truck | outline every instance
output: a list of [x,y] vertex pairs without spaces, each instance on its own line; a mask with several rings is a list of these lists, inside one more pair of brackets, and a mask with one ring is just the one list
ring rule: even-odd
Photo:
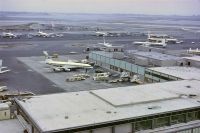
[[93,80],[98,81],[108,81],[109,77],[109,73],[95,73],[93,77]]

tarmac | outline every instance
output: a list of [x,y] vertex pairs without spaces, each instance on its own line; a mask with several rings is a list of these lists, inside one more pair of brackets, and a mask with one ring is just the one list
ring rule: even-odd
[[[65,91],[67,92],[84,91],[100,89],[104,89],[108,88],[119,87],[130,85],[135,85],[132,83],[133,84],[127,83],[116,83],[112,84],[105,81],[95,81],[92,79],[94,70],[92,69],[86,71],[85,69],[79,69],[74,71],[66,72],[53,72],[52,68],[44,62],[44,56],[36,56],[32,57],[18,57],[17,59],[25,64],[30,68],[29,71],[34,71],[38,73],[50,81],[54,83],[52,86],[61,88]],[[77,54],[75,55],[71,55],[59,56],[59,59],[57,60],[67,61],[68,59],[73,60],[79,60],[79,61],[83,59],[88,55],[86,54]],[[85,74],[85,73],[90,75],[90,78],[87,78],[86,80],[70,82],[66,82],[66,79],[71,78],[72,78],[73,75],[81,74]]]
[[[29,40],[20,39],[14,40],[12,39],[0,40],[0,58],[3,59],[3,66],[7,66],[11,71],[11,72],[0,75],[0,86],[7,86],[9,90],[18,91],[30,91],[36,94],[46,94],[64,92],[70,89],[66,89],[66,85],[56,85],[60,83],[55,83],[55,81],[50,80],[30,67],[30,66],[18,60],[17,57],[26,57],[32,59],[31,56],[43,56],[42,50],[46,50],[50,53],[48,54],[57,53],[60,55],[67,55],[71,52],[77,52],[77,54],[83,54],[83,51],[88,47],[92,48],[97,46],[100,47],[98,43],[102,42],[102,37],[97,37],[89,35],[86,39],[76,38],[75,34],[73,38],[64,37],[63,39],[59,40],[60,39],[55,37],[53,41],[52,38],[41,38],[42,40],[36,38]],[[123,40],[125,46],[128,46],[128,44],[132,43],[132,37],[111,37],[106,40],[109,42],[119,42],[116,44],[121,44]],[[109,85],[102,85],[103,88],[108,87],[112,87]],[[72,86],[81,86],[76,82],[71,84],[77,84]],[[62,78],[64,84],[66,84],[65,79],[67,78]],[[93,85],[93,89],[96,89],[95,85]],[[101,86],[101,84],[96,84],[97,86]],[[84,88],[80,90],[85,90]]]

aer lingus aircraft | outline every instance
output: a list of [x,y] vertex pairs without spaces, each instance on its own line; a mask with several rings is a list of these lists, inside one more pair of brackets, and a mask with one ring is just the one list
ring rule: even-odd
[[71,61],[56,61],[52,59],[51,58],[48,54],[47,51],[43,51],[44,54],[46,58],[45,63],[52,66],[53,71],[67,71],[65,72],[70,71],[76,69],[89,69],[93,68],[91,65],[83,63],[78,63]]

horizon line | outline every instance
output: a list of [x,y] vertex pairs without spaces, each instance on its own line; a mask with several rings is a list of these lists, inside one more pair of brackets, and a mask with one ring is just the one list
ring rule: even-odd
[[0,13],[2,12],[9,12],[24,13],[47,13],[52,14],[50,13],[63,14],[84,14],[99,15],[137,15],[152,16],[176,16],[185,17],[200,16],[200,14],[187,15],[175,14],[152,14],[136,13],[88,13],[90,12],[86,13],[72,12],[52,12],[36,11],[5,11],[7,10],[2,11],[1,9]]

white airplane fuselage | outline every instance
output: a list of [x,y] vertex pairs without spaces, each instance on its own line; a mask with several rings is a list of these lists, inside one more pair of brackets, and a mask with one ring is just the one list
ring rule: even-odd
[[134,42],[134,44],[138,44],[146,46],[159,46],[166,47],[168,45],[166,43],[158,42],[152,42],[146,41],[144,42]]
[[191,49],[190,47],[190,49],[186,51],[190,54],[198,54],[199,55],[200,54],[200,50],[198,48],[196,49]]
[[168,36],[166,35],[160,35],[148,34],[148,36],[147,41],[141,42],[134,42],[134,44],[139,44],[147,46],[159,46],[166,47],[167,46],[167,42],[166,38],[168,38]]
[[45,37],[49,37],[50,35],[50,34],[40,31],[38,32],[38,36]]
[[68,62],[61,61],[57,61],[49,60],[47,58],[46,63],[46,64],[56,66],[60,67],[58,66],[68,66],[72,68],[76,67],[79,68],[90,68],[91,66],[92,65],[82,63]]
[[4,32],[2,36],[6,38],[14,38],[18,37],[14,34],[10,32],[6,32],[5,34]]
[[96,32],[96,35],[99,36],[107,36],[109,34],[106,32]]
[[93,68],[91,65],[83,63],[78,63],[70,61],[58,61],[52,60],[50,56],[49,56],[47,51],[43,51],[43,55],[44,54],[46,59],[45,62],[47,64],[53,66],[53,70],[57,70],[62,71],[62,70],[66,71],[70,71],[72,69],[76,69],[83,68],[88,69]]

